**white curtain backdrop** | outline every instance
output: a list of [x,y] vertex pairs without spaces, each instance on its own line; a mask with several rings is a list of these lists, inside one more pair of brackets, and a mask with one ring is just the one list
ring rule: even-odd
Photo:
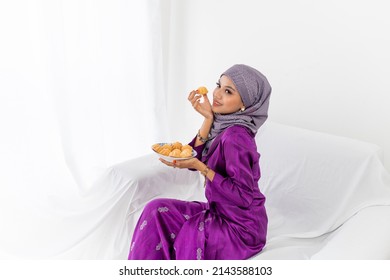
[[[159,0],[105,0],[100,1],[84,0],[60,0],[12,1],[0,0],[0,258],[55,258],[79,244],[100,223],[104,222],[108,215],[102,214],[115,204],[105,192],[94,185],[98,178],[113,164],[130,159],[149,152],[152,143],[167,136],[162,124],[166,122],[165,85],[163,76],[162,5]],[[107,258],[122,257],[106,253]]]

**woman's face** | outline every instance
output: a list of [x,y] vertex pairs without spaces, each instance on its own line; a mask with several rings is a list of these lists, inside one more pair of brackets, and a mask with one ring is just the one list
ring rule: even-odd
[[213,100],[212,109],[214,113],[224,114],[228,114],[236,112],[240,110],[244,106],[239,93],[231,79],[224,75],[221,76],[213,93]]

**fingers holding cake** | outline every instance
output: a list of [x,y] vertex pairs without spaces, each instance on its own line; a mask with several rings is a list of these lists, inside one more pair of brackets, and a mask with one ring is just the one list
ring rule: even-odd
[[193,107],[195,108],[198,103],[199,105],[199,102],[202,97],[201,95],[196,92],[198,91],[192,91],[189,96],[188,99]]
[[188,97],[188,99],[191,103],[194,108],[196,109],[198,104],[199,104],[202,98],[202,97],[207,99],[207,95],[208,91],[206,87],[202,86],[195,90],[191,91]]

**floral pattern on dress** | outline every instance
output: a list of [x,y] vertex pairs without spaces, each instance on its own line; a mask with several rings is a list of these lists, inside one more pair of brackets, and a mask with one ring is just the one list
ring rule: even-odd
[[202,258],[202,250],[203,249],[199,248],[197,250],[197,260],[201,260]]
[[159,251],[162,247],[162,242],[160,241],[156,246],[156,251]]
[[170,211],[169,210],[169,208],[167,207],[159,207],[158,210],[158,212],[162,213]]
[[147,224],[147,220],[144,220],[140,226],[140,230],[143,230]]
[[133,251],[135,243],[136,242],[132,242],[130,249],[130,251]]

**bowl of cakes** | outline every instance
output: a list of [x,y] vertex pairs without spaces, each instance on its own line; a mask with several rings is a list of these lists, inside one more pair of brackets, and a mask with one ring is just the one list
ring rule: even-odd
[[178,142],[166,143],[157,143],[153,145],[152,146],[152,150],[162,158],[166,160],[171,162],[174,160],[182,160],[189,159],[196,156],[197,154],[195,150],[191,146],[187,144],[183,145],[182,143],[177,141]]

